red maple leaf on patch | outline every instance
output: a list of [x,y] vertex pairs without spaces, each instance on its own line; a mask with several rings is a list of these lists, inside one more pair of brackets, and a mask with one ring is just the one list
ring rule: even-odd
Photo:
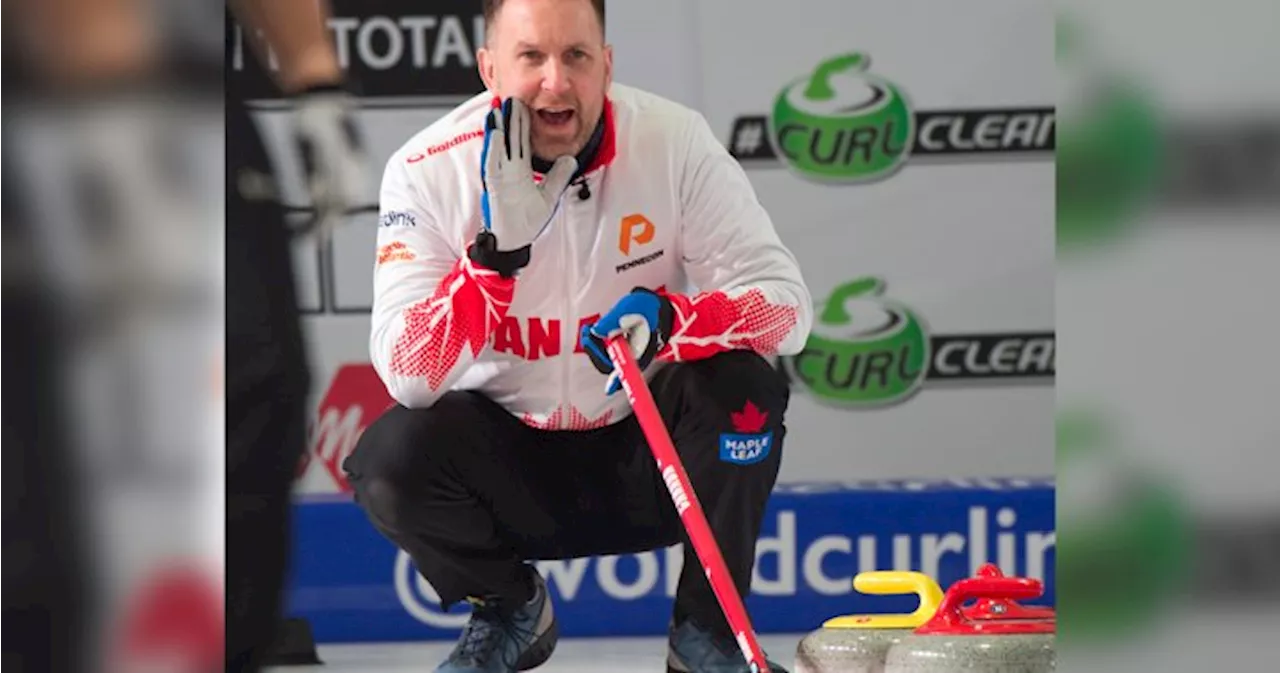
[[745,404],[742,411],[738,412],[731,412],[731,420],[736,430],[741,433],[758,433],[762,431],[768,419],[768,414],[759,410],[749,399]]

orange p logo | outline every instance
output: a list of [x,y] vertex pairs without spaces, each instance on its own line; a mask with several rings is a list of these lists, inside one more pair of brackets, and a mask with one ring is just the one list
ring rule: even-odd
[[619,248],[624,255],[630,255],[630,249],[632,240],[641,245],[649,243],[654,238],[655,228],[654,224],[643,215],[638,213],[623,217],[619,231]]

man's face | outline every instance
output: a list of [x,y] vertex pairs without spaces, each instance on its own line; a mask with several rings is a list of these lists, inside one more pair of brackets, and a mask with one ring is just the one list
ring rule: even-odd
[[488,44],[477,53],[481,75],[490,91],[502,98],[513,97],[520,99],[530,108],[532,119],[531,138],[534,154],[547,160],[578,153],[585,145],[600,118],[612,74],[612,48],[603,42],[603,29],[589,0],[506,0],[488,28]]

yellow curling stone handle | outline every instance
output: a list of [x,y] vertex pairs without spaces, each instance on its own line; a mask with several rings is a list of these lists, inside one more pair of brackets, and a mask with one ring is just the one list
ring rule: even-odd
[[898,571],[877,571],[860,573],[854,579],[854,588],[862,593],[880,595],[917,594],[920,604],[913,613],[904,614],[851,615],[835,617],[824,622],[823,628],[890,629],[915,629],[932,618],[943,598],[943,592],[935,580],[923,573]]

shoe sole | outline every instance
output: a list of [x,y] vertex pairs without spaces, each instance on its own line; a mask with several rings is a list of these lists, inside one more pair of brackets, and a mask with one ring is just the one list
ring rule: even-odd
[[548,629],[533,642],[529,648],[525,650],[517,660],[515,668],[519,671],[526,671],[542,665],[552,656],[558,642],[558,622],[553,620]]
[[[682,669],[678,669],[674,668],[669,664],[667,668],[667,673],[689,673],[689,671]],[[770,670],[773,672],[779,672],[786,673],[783,669],[778,668],[774,668]]]
[[[667,673],[690,673],[690,669],[685,666],[682,662],[675,658],[674,654],[669,652],[667,663]],[[786,669],[774,664],[767,673],[787,673]]]

